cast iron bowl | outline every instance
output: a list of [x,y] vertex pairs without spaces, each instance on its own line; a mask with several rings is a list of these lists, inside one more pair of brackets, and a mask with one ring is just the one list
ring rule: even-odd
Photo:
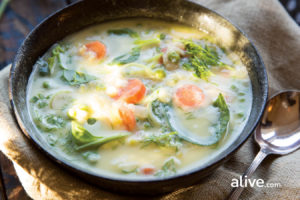
[[[90,0],[86,1],[80,1],[61,10],[49,17],[36,27],[26,38],[17,53],[10,72],[9,87],[9,95],[12,107],[19,125],[23,132],[37,147],[58,164],[90,182],[98,185],[103,188],[114,191],[135,194],[150,194],[152,195],[171,191],[181,187],[189,186],[204,177],[210,174],[219,166],[227,160],[242,144],[249,136],[256,126],[262,114],[267,98],[268,88],[266,71],[261,58],[252,44],[242,32],[235,26],[223,17],[193,1],[182,0],[102,0]],[[32,67],[39,57],[43,55],[48,49],[52,45],[66,36],[91,25],[112,20],[128,18],[134,18],[139,17],[152,18],[183,23],[197,28],[200,27],[218,39],[222,44],[236,53],[247,67],[249,75],[251,79],[253,96],[253,102],[250,116],[246,125],[232,145],[222,152],[216,157],[202,166],[196,167],[192,170],[186,172],[169,178],[139,181],[127,179],[116,179],[90,172],[66,162],[61,156],[56,154],[43,142],[30,119],[26,101],[26,90],[29,77],[32,71]]]

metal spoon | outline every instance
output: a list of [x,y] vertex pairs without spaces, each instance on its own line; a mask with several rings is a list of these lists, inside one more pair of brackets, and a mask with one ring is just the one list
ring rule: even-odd
[[[249,179],[259,165],[267,155],[271,154],[275,154],[284,155],[292,152],[296,150],[300,147],[300,92],[296,91],[286,91],[278,94],[271,98],[268,102],[266,107],[262,118],[260,123],[256,129],[254,137],[256,141],[260,146],[260,151],[242,177],[242,182],[244,182],[245,178]],[[228,199],[231,200],[237,200],[243,191],[244,187],[236,187],[231,193]]]

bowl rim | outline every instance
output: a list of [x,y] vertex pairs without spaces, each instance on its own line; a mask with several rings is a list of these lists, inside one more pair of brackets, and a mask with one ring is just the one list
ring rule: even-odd
[[[27,129],[16,106],[13,93],[13,80],[15,76],[15,71],[19,54],[21,54],[22,48],[33,33],[38,30],[41,25],[52,18],[77,5],[84,2],[83,0],[78,1],[70,4],[54,12],[41,21],[39,24],[34,27],[26,37],[19,48],[16,54],[9,73],[8,88],[9,96],[9,100],[15,117],[18,125],[21,129],[22,133],[40,150],[45,154],[53,161],[58,164],[73,171],[76,171],[82,174],[86,174],[93,177],[103,179],[125,183],[157,183],[162,182],[171,181],[192,175],[204,170],[209,167],[216,168],[221,164],[226,161],[246,142],[249,137],[253,132],[258,124],[267,103],[268,96],[269,92],[268,87],[268,80],[267,71],[264,63],[262,58],[259,53],[258,49],[254,46],[253,42],[249,39],[248,35],[244,33],[241,29],[230,20],[217,12],[204,6],[198,2],[193,0],[179,0],[182,2],[188,2],[193,4],[194,6],[202,8],[218,17],[222,18],[229,23],[248,40],[256,55],[262,67],[262,71],[259,72],[263,74],[265,84],[262,85],[263,90],[263,100],[261,108],[258,112],[257,117],[252,128],[248,132],[243,135],[243,138],[237,137],[232,143],[238,142],[236,141],[240,139],[240,140],[234,147],[230,146],[223,150],[222,155],[217,155],[212,159],[197,167],[193,167],[178,174],[172,176],[164,177],[159,177],[152,179],[147,178],[143,179],[118,178],[107,175],[97,173],[93,171],[86,170],[65,160],[59,158],[52,152],[47,149],[42,145],[33,137],[31,135]],[[128,17],[126,18],[119,18],[114,20],[129,19],[134,17]],[[145,17],[143,18],[156,19],[151,17]],[[249,120],[248,117],[246,124]]]

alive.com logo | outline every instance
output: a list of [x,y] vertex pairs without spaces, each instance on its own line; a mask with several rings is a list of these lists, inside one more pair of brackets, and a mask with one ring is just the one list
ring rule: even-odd
[[281,184],[279,183],[264,183],[266,182],[262,179],[252,179],[252,180],[247,178],[247,176],[242,177],[241,175],[239,179],[235,178],[233,178],[231,183],[231,187],[264,187],[273,188],[277,188],[281,187]]

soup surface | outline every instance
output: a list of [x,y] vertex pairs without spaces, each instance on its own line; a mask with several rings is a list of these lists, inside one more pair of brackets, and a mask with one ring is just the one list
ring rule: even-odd
[[36,63],[29,82],[27,96],[28,104],[32,119],[40,134],[39,136],[49,149],[75,166],[103,175],[112,177],[141,179],[171,176],[202,165],[219,154],[230,145],[242,130],[249,115],[252,101],[251,83],[246,68],[241,62],[238,56],[219,45],[217,41],[203,31],[179,24],[143,19],[115,21],[91,27],[69,36],[51,47]]

